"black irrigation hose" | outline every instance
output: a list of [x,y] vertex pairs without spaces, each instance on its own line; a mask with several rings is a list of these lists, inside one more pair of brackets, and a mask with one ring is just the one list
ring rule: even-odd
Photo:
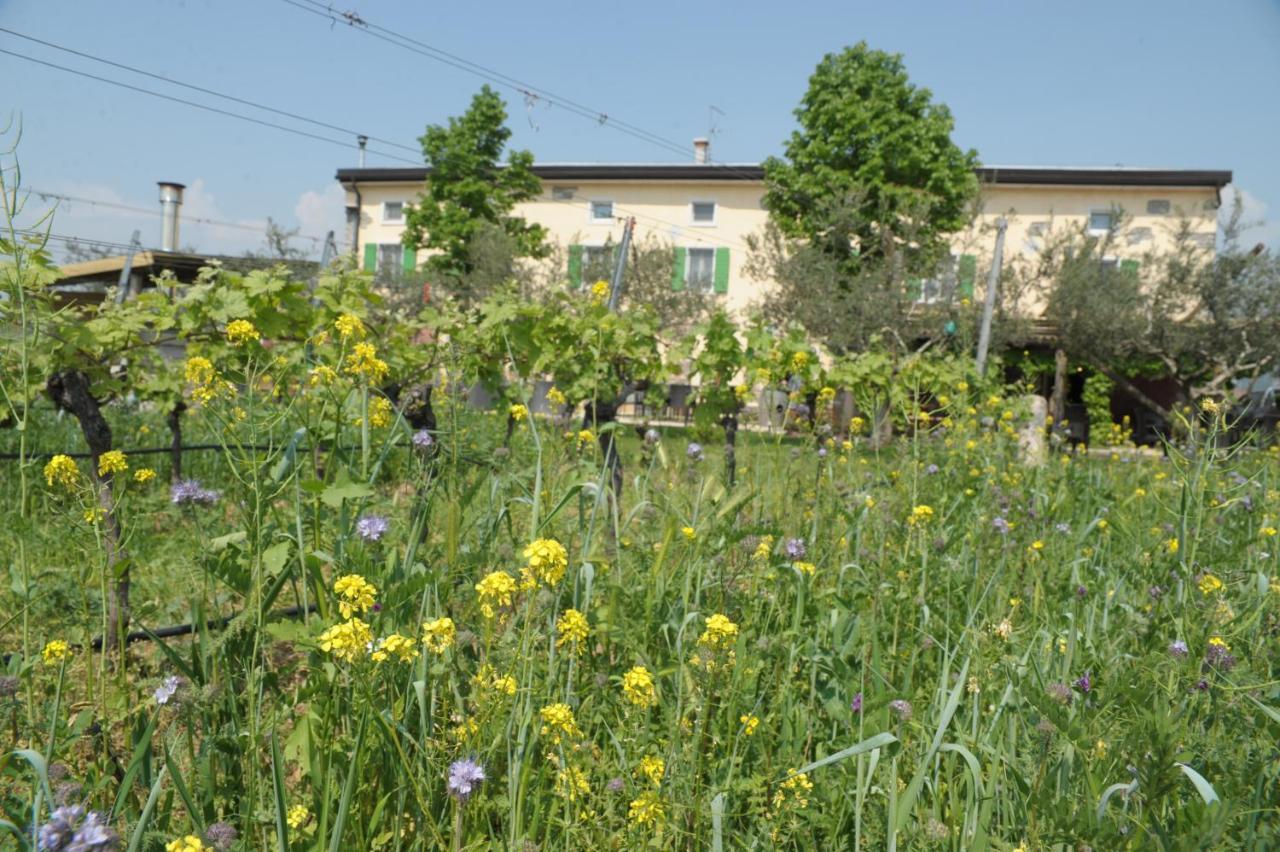
[[[87,459],[93,456],[88,452],[69,452],[57,453],[45,451],[30,451],[24,456],[30,460],[51,458],[55,455],[65,455],[71,458]],[[172,447],[156,447],[152,448],[125,449],[120,451],[126,455],[172,454]],[[182,446],[181,452],[194,451],[215,450],[224,449],[224,444],[195,444]],[[240,449],[267,452],[281,449],[286,445],[239,445],[233,449]],[[0,454],[0,461],[15,461],[21,458],[20,453],[6,452]],[[353,451],[360,448],[353,446],[348,447],[325,447],[325,451]],[[313,447],[299,447],[296,452],[311,452]],[[392,446],[411,446],[407,443],[395,442]]]
[[[197,627],[193,622],[163,627],[154,630],[142,629],[129,632],[124,638],[124,644],[189,635],[195,632]],[[315,604],[305,607],[295,606],[269,613],[267,618],[295,618],[318,610]],[[214,630],[224,629],[236,618],[244,613],[240,612],[210,620],[204,623],[205,629]],[[93,651],[101,651],[105,639],[99,635],[90,641],[89,646]],[[6,666],[14,655],[5,653],[0,659]],[[84,650],[83,644],[73,644],[69,647],[75,650]]]

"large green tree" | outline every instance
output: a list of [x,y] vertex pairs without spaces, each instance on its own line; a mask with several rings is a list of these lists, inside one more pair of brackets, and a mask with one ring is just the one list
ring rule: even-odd
[[508,151],[504,165],[501,158],[511,132],[506,126],[507,115],[504,101],[488,85],[475,95],[468,110],[460,117],[450,117],[447,126],[430,125],[420,139],[428,172],[424,190],[406,212],[406,227],[402,238],[405,246],[435,250],[424,265],[441,278],[437,283],[453,289],[467,289],[467,282],[479,268],[487,279],[492,277],[492,263],[478,261],[493,253],[484,248],[500,242],[507,264],[521,257],[543,257],[547,252],[544,227],[510,214],[516,204],[537,197],[542,187],[532,169],[533,155],[528,150]]
[[764,164],[767,190],[763,200],[775,223],[788,237],[799,238],[835,257],[846,272],[853,273],[891,257],[907,271],[931,271],[946,247],[944,236],[967,223],[969,203],[976,195],[976,151],[963,151],[952,142],[953,118],[945,105],[935,103],[929,90],[912,85],[900,56],[872,49],[861,43],[825,56],[810,79],[808,89],[795,113],[799,126],[786,144],[785,159],[769,158]]

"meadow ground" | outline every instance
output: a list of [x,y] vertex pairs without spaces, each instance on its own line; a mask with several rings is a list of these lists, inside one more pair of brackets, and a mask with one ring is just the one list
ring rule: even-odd
[[[720,443],[673,429],[648,438],[620,429],[624,490],[612,500],[595,436],[538,417],[522,420],[504,448],[505,422],[444,399],[431,441],[397,423],[375,430],[369,447],[310,447],[270,405],[229,416],[212,406],[189,414],[188,440],[222,447],[184,456],[186,483],[170,488],[167,456],[125,455],[119,506],[132,585],[133,630],[194,622],[195,632],[129,644],[127,655],[94,653],[114,579],[106,572],[100,516],[87,496],[88,462],[27,468],[28,505],[20,506],[17,464],[3,461],[0,542],[9,575],[0,593],[0,727],[9,743],[0,774],[7,843],[63,849],[74,832],[138,849],[491,849],[1266,848],[1280,842],[1276,605],[1280,591],[1280,453],[1220,446],[1211,417],[1166,457],[1053,455],[1042,468],[1022,466],[999,399],[987,400],[877,452],[860,437],[740,435],[737,485],[725,483]],[[111,409],[117,447],[162,446],[169,440],[160,416]],[[80,449],[74,423],[47,415],[33,432],[33,450]]]

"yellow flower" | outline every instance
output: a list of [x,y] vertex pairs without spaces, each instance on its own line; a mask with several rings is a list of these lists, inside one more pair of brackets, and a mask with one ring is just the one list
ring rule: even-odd
[[567,766],[557,771],[554,789],[556,794],[572,802],[584,797],[589,793],[590,789],[585,773],[581,769],[571,766]]
[[1179,550],[1179,540],[1177,537],[1173,537],[1165,542],[1165,547],[1169,554],[1176,554]]
[[786,803],[789,797],[794,806],[801,809],[806,808],[809,802],[809,794],[814,786],[805,773],[796,773],[791,769],[792,774],[783,782],[775,793],[773,800],[774,807],[779,809]]
[[105,510],[99,507],[92,507],[84,510],[82,517],[85,523],[90,524],[96,524],[105,518]]
[[804,369],[808,364],[810,360],[810,354],[801,350],[793,354],[791,360],[792,369],[798,371]]
[[140,484],[144,484],[154,479],[157,473],[151,468],[140,468],[134,472],[133,477],[134,481]]
[[797,561],[792,564],[793,569],[802,575],[813,576],[816,571],[816,567],[813,563],[801,561]]
[[334,583],[334,590],[339,599],[339,605],[341,613],[344,618],[351,618],[355,613],[367,611],[373,607],[378,589],[359,574],[349,574],[341,577]]
[[1103,759],[1107,755],[1108,749],[1107,743],[1103,739],[1098,739],[1094,745],[1093,752],[1096,759]]
[[738,626],[723,614],[713,614],[707,621],[704,630],[697,643],[713,650],[727,648],[733,644],[739,632]]
[[993,628],[993,633],[999,638],[1008,642],[1012,632],[1012,625],[1009,619],[1005,619]]
[[509,416],[516,422],[521,422],[528,418],[529,412],[527,407],[519,403],[509,405]]
[[1029,549],[1035,551],[1039,551],[1043,550],[1045,545],[1043,541],[1037,539],[1032,542]]
[[369,625],[357,618],[351,618],[347,621],[333,626],[324,631],[319,638],[319,644],[322,650],[342,661],[350,663],[354,662],[365,654],[373,638]]
[[857,416],[850,419],[849,430],[851,435],[855,435],[860,434],[865,424],[864,418]]
[[339,334],[340,338],[344,340],[354,336],[358,339],[363,339],[366,334],[365,326],[359,317],[352,314],[342,314],[334,321],[334,325]]
[[968,680],[966,686],[966,691],[970,694],[978,695],[981,691],[981,687],[978,678],[975,676],[971,676]]
[[654,786],[660,786],[665,772],[665,764],[662,758],[654,755],[647,755],[642,758],[636,771],[637,775],[647,778]]
[[751,736],[755,733],[760,721],[758,717],[754,715],[744,714],[738,719],[743,726],[743,731],[746,736]]
[[864,498],[864,504],[865,508],[869,510],[874,508],[876,504],[875,499],[870,495],[866,495]]
[[582,650],[582,643],[587,639],[589,632],[589,624],[584,614],[577,610],[571,608],[565,610],[558,620],[556,626],[557,634],[556,647],[560,648],[567,644],[572,643],[578,645],[578,651]]
[[1213,636],[1208,640],[1208,644],[1212,646],[1216,646],[1228,651],[1230,650],[1230,645],[1219,636]]
[[1201,400],[1200,405],[1201,410],[1206,413],[1212,415],[1218,415],[1221,411],[1221,407],[1219,403],[1210,398],[1205,398]]
[[487,575],[474,587],[479,597],[481,611],[486,618],[495,618],[497,608],[511,607],[513,596],[517,589],[515,580],[507,573],[500,571],[494,571]]
[[456,639],[456,625],[450,617],[442,617],[428,622],[424,622],[422,626],[423,632],[422,644],[432,653],[441,654],[453,645]]
[[564,576],[568,563],[566,549],[555,539],[538,539],[527,546],[522,553],[528,561],[528,567],[536,579],[548,586],[556,586]]
[[643,707],[650,707],[658,704],[652,675],[644,666],[636,665],[629,670],[622,676],[622,688],[624,695],[633,705]]
[[311,815],[309,810],[304,806],[299,804],[289,808],[286,818],[289,827],[296,830],[305,825],[310,819]]
[[591,429],[581,429],[576,435],[578,449],[581,450],[590,445],[595,441],[595,436]]
[[50,488],[57,484],[69,489],[75,486],[79,477],[79,471],[74,459],[64,454],[55,454],[45,466],[43,470],[47,483]]
[[52,665],[63,662],[71,656],[71,649],[68,643],[62,640],[52,640],[45,645],[42,651],[42,660],[45,665]]
[[745,401],[749,395],[751,390],[750,386],[746,384],[733,385],[732,389],[736,399],[740,402]]
[[186,360],[184,367],[184,377],[186,382],[192,386],[191,392],[193,399],[200,403],[205,404],[220,396],[234,396],[234,388],[229,382],[225,381],[207,358],[196,356]]
[[362,342],[356,344],[347,359],[346,372],[375,384],[381,382],[389,372],[389,368],[385,361],[377,357],[376,347],[369,343]]
[[248,342],[257,342],[260,338],[259,332],[251,321],[238,319],[227,324],[226,335],[228,342],[235,346]]
[[372,427],[383,428],[389,425],[392,421],[393,405],[386,397],[377,396],[370,399],[369,404],[369,420]]
[[1201,592],[1207,596],[1212,594],[1222,589],[1223,585],[1222,581],[1213,574],[1205,573],[1199,582],[1198,586]]
[[547,401],[554,406],[561,407],[567,405],[567,399],[563,393],[557,388],[553,386],[547,391],[546,396]]
[[926,523],[934,514],[934,510],[929,506],[924,504],[915,506],[907,520],[909,525],[914,525]]
[[630,803],[628,811],[628,820],[634,826],[640,827],[656,825],[664,819],[665,815],[664,807],[658,794],[654,791],[647,791]]
[[541,734],[550,738],[553,744],[559,744],[563,737],[576,738],[581,736],[582,732],[578,727],[572,709],[567,703],[554,703],[540,709],[540,717],[542,721]]
[[829,386],[825,386],[818,391],[817,400],[820,404],[828,404],[834,401],[836,394],[835,389]]
[[124,472],[128,469],[127,459],[124,453],[118,450],[110,450],[100,456],[98,462],[98,476],[103,477]]
[[514,695],[517,690],[517,682],[511,675],[504,675],[502,676],[495,676],[491,684],[495,690],[509,696]]
[[1277,535],[1277,528],[1273,526],[1265,526],[1260,530],[1260,534],[1265,537],[1273,537]]
[[411,661],[419,656],[414,639],[394,633],[376,642],[371,657],[375,662],[383,662],[393,657],[403,662]]
[[336,372],[330,367],[326,365],[318,365],[309,372],[308,383],[311,387],[316,387],[322,385],[328,385],[336,381],[338,377]]
[[214,847],[207,845],[197,835],[188,835],[174,839],[165,845],[166,852],[212,852]]
[[689,541],[694,541],[696,537],[696,532],[693,526],[684,526],[681,530],[682,535]]
[[611,288],[609,282],[602,280],[598,280],[591,288],[591,294],[595,303],[600,303],[606,300],[610,293]]

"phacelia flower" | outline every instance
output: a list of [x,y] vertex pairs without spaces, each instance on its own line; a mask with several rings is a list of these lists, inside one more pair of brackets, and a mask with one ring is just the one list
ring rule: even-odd
[[449,768],[447,782],[447,792],[461,803],[465,803],[486,778],[485,770],[481,764],[470,758],[454,761]]
[[481,611],[486,618],[495,618],[498,609],[511,607],[513,596],[517,590],[516,581],[507,573],[500,571],[494,571],[487,575],[474,587],[479,597]]
[[87,810],[80,804],[65,804],[51,811],[50,820],[40,826],[37,837],[37,849],[42,850],[55,850],[59,852],[105,852],[119,848],[120,838],[106,823],[101,813]]
[[358,618],[351,618],[344,622],[333,626],[324,631],[319,638],[320,648],[341,661],[349,663],[355,662],[367,653],[373,638],[369,625]]
[[566,703],[555,703],[542,708],[539,712],[542,721],[541,734],[550,738],[553,744],[559,744],[564,737],[573,738],[581,737],[582,733],[577,725],[572,708]]
[[228,342],[235,346],[250,342],[257,342],[260,338],[259,332],[251,321],[241,319],[236,319],[226,325],[226,335]]
[[1230,652],[1230,646],[1220,637],[1215,636],[1210,639],[1205,654],[1205,668],[1213,668],[1227,674],[1235,667],[1237,660]]
[[68,643],[63,640],[52,640],[45,645],[41,655],[43,663],[50,666],[61,663],[70,658],[71,654],[71,649]]
[[691,442],[687,445],[686,454],[687,458],[696,462],[702,461],[704,457],[703,447],[698,442]]
[[423,632],[422,643],[432,653],[441,654],[455,643],[456,635],[456,625],[450,617],[442,617],[428,622],[424,622],[422,626]]
[[1091,672],[1086,670],[1082,676],[1075,681],[1075,686],[1084,693],[1090,693],[1092,686]]
[[350,618],[357,613],[363,613],[373,608],[378,589],[359,574],[348,574],[340,577],[334,582],[334,591],[339,600],[339,607],[343,618]]
[[389,520],[383,516],[373,515],[366,515],[357,520],[356,531],[360,538],[368,542],[377,542],[390,528]]
[[238,832],[229,822],[219,821],[209,825],[205,832],[205,839],[216,852],[228,852],[234,845],[238,837]]
[[179,676],[171,675],[164,680],[158,688],[153,692],[156,702],[160,705],[166,705],[174,696],[182,685],[182,680]]
[[104,477],[127,471],[128,467],[127,459],[124,453],[118,450],[110,450],[99,456],[98,463],[98,476]]
[[218,501],[221,497],[221,492],[211,489],[204,488],[198,480],[190,479],[177,482],[172,484],[170,490],[170,501],[175,505],[209,505]]
[[992,527],[999,535],[1007,535],[1010,531],[1011,527],[1008,521],[1004,517],[997,516],[992,521]]
[[563,577],[568,565],[567,552],[559,542],[553,539],[537,539],[524,549],[523,554],[528,561],[528,567],[536,579],[548,586],[556,586]]
[[909,701],[902,699],[896,699],[889,702],[889,709],[902,721],[906,721],[910,719],[913,713],[913,709],[912,705]]
[[1168,647],[1168,653],[1172,656],[1179,659],[1185,659],[1189,654],[1189,649],[1184,640],[1174,640]]
[[56,484],[68,489],[75,486],[79,478],[79,471],[75,462],[70,456],[63,454],[55,454],[46,465],[43,470],[48,487],[52,488]]
[[790,538],[786,540],[784,547],[787,557],[792,560],[796,560],[803,559],[807,552],[806,544],[803,539],[797,538]]
[[430,447],[434,444],[434,439],[428,430],[424,429],[416,431],[412,436],[411,441],[412,445],[419,449],[426,449]]
[[622,677],[622,688],[624,695],[631,704],[641,707],[650,707],[657,704],[657,698],[652,674],[643,666],[637,665],[628,670]]
[[560,648],[567,644],[575,645],[580,651],[589,633],[589,626],[586,616],[578,610],[570,608],[565,610],[558,620],[556,626],[557,634],[556,647]]
[[852,699],[850,706],[851,711],[856,714],[860,714],[862,712],[863,704],[863,692],[857,692]]

